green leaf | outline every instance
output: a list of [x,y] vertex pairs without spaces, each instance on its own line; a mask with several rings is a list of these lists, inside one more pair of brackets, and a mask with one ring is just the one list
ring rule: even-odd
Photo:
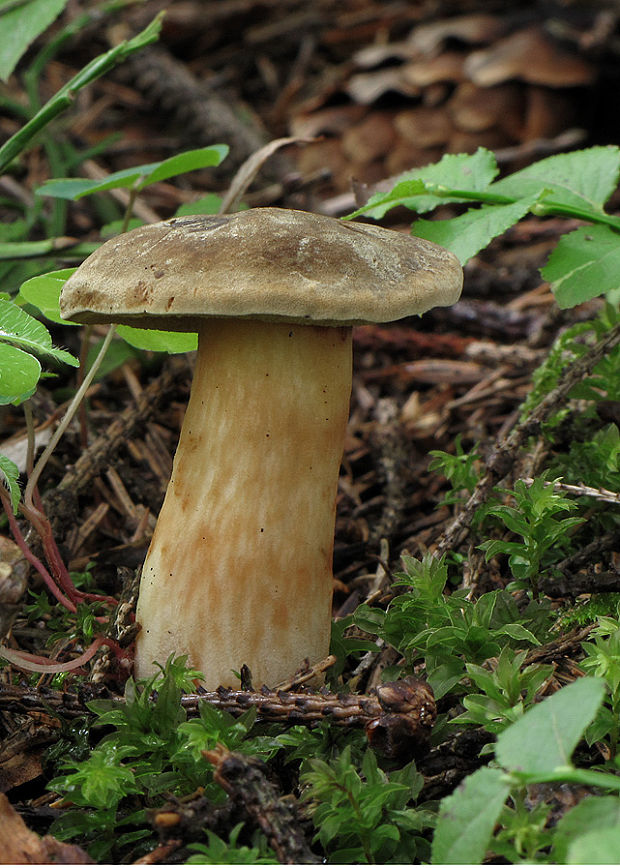
[[465,779],[454,793],[442,800],[432,847],[432,864],[480,864],[484,857],[494,828],[510,790],[501,769],[482,768]]
[[596,864],[617,865],[620,852],[620,827],[613,827],[588,832],[573,841],[569,847],[566,862],[568,864]]
[[139,189],[143,189],[147,185],[195,170],[218,165],[228,156],[229,148],[226,144],[217,144],[209,147],[184,152],[161,162],[140,185]]
[[[554,831],[552,856],[554,864],[565,864],[571,843],[586,833],[602,831],[606,829],[615,828],[620,830],[620,798],[613,796],[591,796],[585,798],[560,819]],[[620,846],[616,851],[620,852]]]
[[14,514],[16,515],[20,499],[20,490],[18,482],[19,474],[19,469],[16,464],[4,455],[0,454],[0,483],[8,489]]
[[513,771],[538,777],[553,773],[562,768],[570,767],[571,756],[584,731],[594,718],[605,694],[605,682],[601,679],[585,677],[579,679],[533,707],[520,719],[499,736],[496,747],[496,758],[501,765]]
[[485,205],[479,208],[471,208],[463,215],[451,219],[434,221],[418,220],[413,224],[412,233],[418,237],[432,241],[448,249],[455,254],[463,265],[477,253],[488,245],[491,240],[501,234],[525,216],[537,200],[537,195],[532,195],[510,204],[500,205]]
[[522,625],[517,623],[504,625],[496,631],[493,631],[493,635],[500,635],[505,634],[518,641],[526,641],[539,647],[541,644],[534,634]]
[[213,215],[218,215],[222,202],[222,197],[214,193],[209,193],[204,196],[190,202],[183,203],[175,210],[175,216],[189,216],[202,214]]
[[62,318],[60,314],[59,303],[60,294],[65,282],[74,272],[76,268],[68,268],[51,272],[31,278],[23,283],[20,288],[19,297],[38,308],[47,319],[53,322],[65,325],[76,326],[80,325]]
[[119,324],[116,328],[117,334],[133,347],[144,350],[160,352],[177,353],[188,352],[197,349],[197,333],[192,333],[165,331],[150,329],[143,329]]
[[14,4],[7,4],[6,11],[0,8],[0,34],[4,34],[4,38],[0,39],[0,79],[6,82],[20,59],[34,39],[42,33],[57,17],[67,4],[67,0],[29,0],[29,2]]
[[494,183],[489,190],[505,195],[517,198],[539,194],[544,190],[551,190],[554,203],[558,202],[565,206],[580,208],[589,208],[595,211],[601,211],[604,204],[617,187],[620,170],[620,149],[615,146],[598,146],[587,149],[555,155],[541,160]]
[[219,165],[228,153],[228,146],[220,144],[185,152],[163,161],[138,166],[116,172],[108,176],[103,180],[97,180],[77,178],[63,178],[49,180],[36,190],[37,194],[63,199],[76,200],[91,194],[119,188],[133,188],[140,191],[150,184],[197,169]]
[[77,367],[79,362],[66,351],[55,348],[52,344],[51,336],[44,325],[12,302],[0,299],[0,341],[5,341],[24,350],[39,355],[46,356],[71,365]]
[[350,219],[365,213],[377,220],[382,218],[389,209],[401,205],[421,213],[428,211],[444,203],[470,201],[470,196],[458,195],[464,191],[484,191],[497,175],[498,169],[493,153],[484,148],[480,148],[473,154],[446,154],[436,163],[415,169],[401,176],[396,185],[387,193],[378,193],[371,197],[367,204],[346,218]]
[[560,308],[568,308],[620,287],[620,234],[608,227],[598,226],[583,227],[562,236],[541,272],[545,280],[549,281],[553,292]]
[[162,10],[146,28],[129,41],[123,41],[105,53],[96,57],[60,88],[45,105],[40,108],[33,117],[0,147],[0,175],[4,172],[9,164],[26,149],[35,135],[50,123],[59,114],[73,105],[76,92],[97,79],[133,53],[140,50],[158,38],[164,13]]
[[36,389],[41,372],[41,365],[35,357],[24,351],[9,344],[0,342],[0,405],[22,402],[31,396]]

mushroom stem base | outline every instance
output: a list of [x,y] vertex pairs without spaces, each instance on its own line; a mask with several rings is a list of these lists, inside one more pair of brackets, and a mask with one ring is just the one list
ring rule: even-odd
[[172,477],[142,573],[137,618],[142,626],[136,649],[136,674],[140,678],[155,671],[154,662],[164,663],[170,654],[188,654],[190,664],[204,672],[207,687],[238,685],[234,672],[248,664],[255,684],[274,685],[291,675],[307,659],[313,664],[328,654],[331,620],[333,538],[338,476],[346,428],[351,384],[351,329],[223,319],[206,321],[201,328],[194,383],[175,458]]

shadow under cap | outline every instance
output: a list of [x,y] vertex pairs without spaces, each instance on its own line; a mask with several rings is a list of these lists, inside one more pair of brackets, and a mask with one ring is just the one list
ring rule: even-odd
[[115,322],[162,329],[193,330],[187,318],[236,317],[336,326],[391,321],[422,313],[435,306],[449,306],[458,299],[462,286],[462,268],[454,255],[431,242],[374,225],[342,221],[322,215],[276,208],[256,208],[228,215],[199,215],[175,218],[139,228],[106,242],[79,267],[63,288],[60,302],[62,317],[80,322]]

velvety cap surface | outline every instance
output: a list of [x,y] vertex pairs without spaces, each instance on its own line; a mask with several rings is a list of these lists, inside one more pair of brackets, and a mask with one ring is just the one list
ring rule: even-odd
[[462,287],[462,268],[452,253],[427,241],[373,225],[341,221],[326,216],[277,208],[259,208],[221,216],[187,216],[141,227],[105,243],[81,265],[64,286],[60,302],[63,317],[82,322],[120,322],[153,328],[192,330],[186,317],[223,316],[335,325],[391,321],[456,302]]

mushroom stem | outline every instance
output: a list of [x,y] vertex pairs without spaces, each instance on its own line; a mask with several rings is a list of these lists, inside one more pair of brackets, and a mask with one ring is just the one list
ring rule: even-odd
[[332,561],[337,483],[347,421],[351,386],[351,328],[226,319],[205,320],[199,329],[199,346],[191,395],[176,453],[172,476],[143,570],[137,612],[142,629],[137,641],[136,673],[139,678],[154,672],[154,660],[163,664],[171,653],[188,654],[190,664],[204,672],[206,687],[238,685],[234,673],[245,663],[250,667],[255,684],[275,684],[290,675],[307,657],[312,664],[328,653],[331,621]]

